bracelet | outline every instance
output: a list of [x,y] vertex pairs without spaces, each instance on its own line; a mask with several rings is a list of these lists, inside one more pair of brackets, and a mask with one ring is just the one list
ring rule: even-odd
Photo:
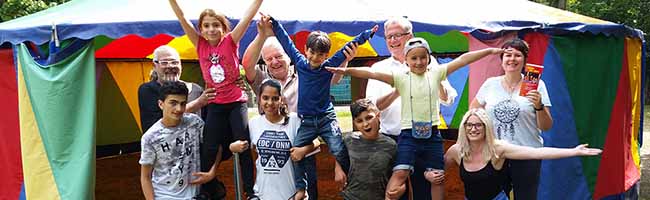
[[544,108],[544,106],[543,106],[540,108],[539,109],[534,107],[534,110],[537,111],[542,111]]

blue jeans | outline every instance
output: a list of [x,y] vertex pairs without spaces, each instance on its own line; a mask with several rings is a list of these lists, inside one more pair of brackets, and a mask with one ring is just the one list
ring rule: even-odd
[[411,129],[403,129],[398,140],[396,164],[393,170],[409,170],[413,172],[416,160],[422,161],[425,169],[437,169],[444,170],[444,158],[443,160],[444,150],[442,142],[442,138],[436,127],[433,127],[431,137],[424,139],[418,139],[413,137],[411,133]]
[[309,163],[304,166],[305,168],[306,177],[307,185],[310,187],[307,187],[307,194],[309,195],[309,199],[318,199],[318,195],[317,178],[316,154],[302,159]]
[[[410,180],[411,185],[409,186],[407,183],[405,192],[399,200],[409,200],[409,187],[412,187],[413,198],[419,200],[431,200],[431,190],[430,188],[431,184],[425,179],[424,174],[425,170],[424,165],[421,161],[416,160],[413,173],[410,175],[411,181]],[[398,144],[398,136],[390,135],[382,133],[386,136],[390,137],[392,139]]]
[[[296,137],[294,143],[296,147],[302,147],[312,143],[313,140],[318,136],[324,139],[328,146],[331,153],[335,156],[336,160],[341,166],[346,174],[347,174],[350,165],[348,153],[342,139],[341,130],[336,119],[336,115],[333,110],[317,116],[309,116],[305,115],[301,116],[302,121]],[[316,162],[309,163],[307,160],[303,159],[297,162],[294,162],[294,173],[296,189],[305,189],[307,185],[305,178],[305,169],[311,167]]]

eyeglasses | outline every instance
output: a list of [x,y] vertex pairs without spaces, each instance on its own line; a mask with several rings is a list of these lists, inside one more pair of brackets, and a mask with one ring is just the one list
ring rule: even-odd
[[411,33],[405,32],[407,33],[399,33],[388,35],[386,35],[386,39],[388,40],[397,39],[401,39],[402,37],[407,35]]
[[160,65],[165,66],[170,66],[168,65],[175,66],[176,66],[180,64],[180,61],[176,60],[164,61],[154,60],[153,62]]
[[479,129],[479,130],[484,128],[484,123],[466,123],[464,124],[465,128],[465,129],[470,130],[473,128]]

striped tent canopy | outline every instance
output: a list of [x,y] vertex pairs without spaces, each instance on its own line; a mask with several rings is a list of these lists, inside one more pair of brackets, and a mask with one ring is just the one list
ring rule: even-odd
[[[332,40],[332,51],[340,48],[356,34],[393,16],[404,16],[413,22],[415,35],[427,39],[435,54],[456,53],[498,46],[512,37],[524,38],[531,46],[529,62],[545,66],[542,78],[546,83],[553,106],[550,111],[555,121],[552,129],[543,133],[545,146],[572,147],[580,143],[604,149],[602,156],[543,161],[539,199],[620,199],[640,178],[639,153],[641,143],[643,62],[644,43],[641,31],[621,25],[522,0],[484,1],[480,0],[432,1],[400,0],[330,0],[326,1],[292,0],[288,1],[265,1],[259,11],[273,16],[282,23],[302,52],[308,32],[315,30],[326,31]],[[138,86],[148,80],[151,54],[156,47],[166,44],[178,49],[184,61],[182,79],[202,83],[200,72],[196,64],[196,51],[184,34],[166,0],[74,0],[60,6],[0,24],[0,72],[17,75],[0,77],[0,92],[10,97],[1,108],[10,114],[0,116],[0,133],[5,140],[0,141],[0,159],[9,165],[0,170],[0,177],[9,177],[0,184],[0,199],[18,199],[46,197],[50,199],[84,199],[92,196],[93,161],[80,148],[92,152],[98,147],[137,143],[141,135],[137,94]],[[441,108],[442,127],[457,128],[463,115],[481,84],[489,77],[502,74],[499,57],[494,56],[485,58],[447,77],[460,95],[452,106]],[[196,23],[199,13],[207,7],[225,13],[234,25],[252,1],[200,0],[178,0],[186,16]],[[86,40],[84,47],[71,48],[48,66],[33,61],[39,55],[48,57],[47,52],[53,23],[56,27],[61,41]],[[376,35],[359,49],[358,57],[382,57],[390,55],[384,41],[383,26]],[[83,119],[93,121],[94,129],[83,125],[82,121],[76,126],[60,126],[46,116],[61,116],[62,111],[68,114],[60,119]],[[254,21],[240,43],[240,55],[256,35]],[[82,80],[67,79],[62,83],[77,84],[74,88],[45,83],[58,82],[63,76],[86,77]],[[83,103],[85,109],[66,112],[56,106],[69,106],[70,102]],[[91,178],[70,180],[62,178],[73,171],[83,173]],[[69,67],[73,70],[59,72],[42,69],[53,65]],[[68,132],[94,137],[81,140]],[[66,93],[81,84],[87,85],[82,90]],[[93,69],[75,68],[80,62]],[[449,62],[450,58],[439,57],[439,63]],[[91,168],[73,168],[69,166],[83,166]],[[54,97],[50,90],[59,91]],[[67,141],[53,140],[62,137]]]

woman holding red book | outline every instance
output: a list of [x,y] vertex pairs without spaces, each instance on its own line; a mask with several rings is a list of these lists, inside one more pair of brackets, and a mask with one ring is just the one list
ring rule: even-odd
[[[519,94],[523,79],[522,70],[526,63],[529,50],[528,44],[523,40],[516,38],[506,42],[502,47],[505,51],[501,56],[501,65],[506,74],[501,76],[488,78],[480,88],[469,108],[485,108],[493,120],[494,128],[494,133],[497,138],[513,144],[538,148],[543,147],[543,141],[540,135],[542,131],[549,130],[552,126],[553,122],[550,112],[551,104],[544,81],[540,79],[537,90],[531,90],[521,97]],[[509,180],[505,187],[509,191],[512,187],[516,199],[537,199],[537,190],[541,164],[541,160],[516,160],[509,163]]]

